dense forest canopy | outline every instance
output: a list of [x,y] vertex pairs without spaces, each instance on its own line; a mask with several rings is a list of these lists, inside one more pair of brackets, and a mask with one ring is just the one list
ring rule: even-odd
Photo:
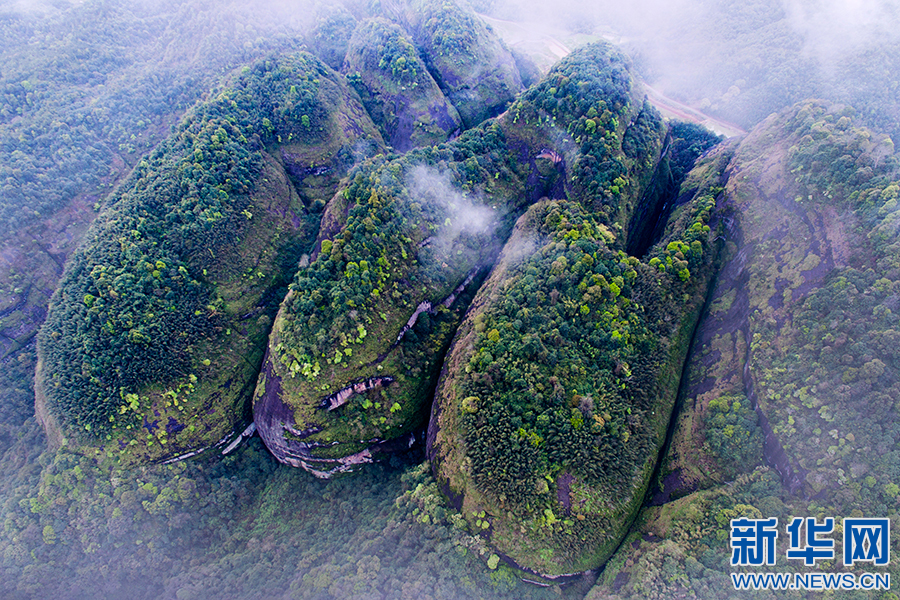
[[[733,518],[884,517],[896,521],[900,496],[898,406],[898,165],[893,142],[899,136],[897,13],[884,2],[803,2],[519,3],[503,0],[350,0],[337,4],[87,0],[27,3],[3,0],[0,7],[0,566],[4,598],[120,598],[718,598],[734,596],[728,526]],[[350,474],[323,481],[290,466],[283,449],[313,451],[323,472],[351,455]],[[653,103],[668,117],[730,121],[750,133],[724,142],[698,126],[661,118]],[[243,427],[264,416],[282,427],[281,450],[265,435],[241,443]],[[827,574],[860,574],[837,559],[814,566]],[[811,570],[780,555],[776,569],[791,573]],[[835,598],[857,598],[862,592],[837,590]]]
[[[308,268],[300,270],[275,322],[264,375],[259,384],[254,409],[258,419],[288,406],[292,417],[285,426],[288,438],[300,435],[292,460],[335,459],[365,449],[364,439],[387,440],[422,426],[443,353],[476,287],[493,262],[516,217],[531,203],[560,182],[552,163],[541,161],[547,173],[543,178],[535,159],[547,143],[563,144],[564,140],[554,140],[556,124],[538,117],[531,103],[521,103],[497,119],[473,128],[446,145],[411,151],[390,163],[376,159],[361,166],[327,208],[317,252]],[[618,64],[623,59],[604,46],[593,50],[596,60]],[[270,443],[286,434],[262,427],[261,434]],[[367,387],[366,394],[345,395],[356,386]],[[545,82],[540,91],[546,95],[553,84]],[[580,90],[568,96],[582,98],[588,93]],[[572,116],[559,111],[560,124]],[[327,411],[318,410],[322,402],[330,405]],[[652,151],[649,142],[640,151]],[[620,74],[627,87],[631,80]]]
[[[527,260],[511,258],[504,266],[505,281],[484,289],[483,306],[463,328],[463,344],[472,345],[468,353],[450,356],[450,364],[463,364],[465,375],[449,373],[439,392],[456,401],[441,404],[441,430],[458,422],[462,440],[440,432],[435,460],[444,455],[437,472],[447,477],[454,491],[466,490],[466,509],[486,508],[506,550],[521,564],[541,555],[541,569],[577,569],[590,547],[599,557],[617,544],[616,524],[631,508],[632,485],[642,486],[640,472],[651,464],[663,432],[678,376],[667,367],[670,360],[676,365],[688,339],[660,317],[680,314],[683,293],[703,284],[716,249],[708,243],[706,220],[715,200],[708,192],[696,200],[697,207],[686,223],[696,226],[686,240],[673,236],[663,247],[668,249],[668,271],[655,255],[649,268],[620,251],[611,253],[609,233],[566,205],[546,205],[529,214],[534,223],[520,222],[524,236],[513,241],[535,245],[534,255]],[[519,532],[504,531],[510,525],[495,517],[509,510],[530,529]],[[464,446],[467,466],[461,475],[453,469],[459,459],[457,445]],[[657,277],[672,289],[671,295],[659,297]],[[690,331],[690,312],[673,321]],[[528,238],[538,232],[548,237]]]

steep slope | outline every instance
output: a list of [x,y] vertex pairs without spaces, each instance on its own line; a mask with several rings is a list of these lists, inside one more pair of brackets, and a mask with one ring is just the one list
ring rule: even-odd
[[309,36],[311,47],[329,65],[343,69],[353,83],[385,137],[398,151],[441,142],[502,112],[523,88],[516,62],[497,35],[466,5],[450,1],[417,0],[391,3],[384,6],[336,5],[323,9],[314,29]]
[[[529,205],[493,274],[478,295],[446,361],[429,430],[429,453],[439,480],[481,533],[486,525],[493,544],[522,566],[551,575],[597,566],[609,555],[638,508],[656,462],[674,400],[683,361],[715,256],[706,222],[715,202],[708,187],[688,190],[663,242],[641,261],[623,254],[632,215],[653,197],[654,177],[669,169],[660,167],[666,132],[654,110],[641,102],[624,57],[600,44],[575,53],[495,122],[473,129],[449,145],[363,166],[325,211],[318,255],[298,274],[276,320],[254,403],[254,416],[262,438],[278,459],[326,478],[372,460],[378,451],[407,446],[424,415],[442,358],[483,269],[492,263],[513,219]],[[526,276],[511,266],[531,252]],[[618,499],[610,508],[603,499],[608,494]]]
[[4,39],[0,54],[0,280],[0,439],[14,438],[23,421],[34,412],[33,382],[36,336],[46,316],[49,301],[63,273],[63,265],[99,212],[101,203],[144,156],[169,135],[172,127],[227,71],[281,48],[293,47],[295,35],[269,12],[231,2],[210,3],[162,1],[133,3],[6,3],[0,11],[0,35]]
[[338,173],[349,166],[360,137],[378,145],[381,138],[343,78],[306,53],[256,63],[183,120],[176,132],[142,163],[114,195],[68,264],[39,337],[35,408],[51,440],[100,449],[129,461],[157,460],[208,447],[224,439],[248,416],[248,404],[274,308],[300,248],[315,236],[322,195],[330,197]]
[[[701,352],[714,352],[703,364],[692,367],[693,386],[686,392],[691,404],[671,468],[679,470],[684,488],[708,485],[762,461],[761,449],[794,493],[814,495],[837,486],[835,465],[847,472],[867,472],[882,461],[858,452],[865,447],[882,447],[894,434],[871,426],[888,420],[897,378],[892,339],[891,310],[895,295],[897,229],[894,225],[897,188],[892,182],[896,165],[889,138],[853,127],[851,110],[818,102],[803,103],[765,121],[736,148],[727,189],[740,211],[732,232],[735,257],[722,274],[701,339]],[[722,429],[737,416],[734,439],[728,439]],[[752,452],[740,439],[756,439]],[[706,464],[706,472],[689,466]],[[832,445],[842,453],[827,452]]]
[[359,23],[349,41],[343,70],[355,85],[374,120],[380,127],[385,139],[397,150],[403,152],[413,147],[440,143],[459,133],[463,127],[458,112],[444,95],[429,73],[412,41],[399,26],[382,18],[372,18]]

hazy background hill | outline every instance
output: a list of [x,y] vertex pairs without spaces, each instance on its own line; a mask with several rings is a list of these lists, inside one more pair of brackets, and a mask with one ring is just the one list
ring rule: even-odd
[[590,36],[603,36],[622,46],[634,58],[640,74],[651,86],[697,109],[749,128],[773,112],[806,98],[821,98],[852,104],[867,124],[897,137],[900,132],[900,103],[897,78],[900,57],[893,49],[900,38],[900,9],[894,4],[877,0],[805,2],[801,0],[766,0],[738,3],[716,0],[662,2],[645,0],[625,4],[600,0],[586,4],[566,1],[549,3],[508,0],[482,0],[474,4],[481,13],[519,25],[513,33],[522,39],[516,46],[551,56],[559,50],[548,36],[569,45]]

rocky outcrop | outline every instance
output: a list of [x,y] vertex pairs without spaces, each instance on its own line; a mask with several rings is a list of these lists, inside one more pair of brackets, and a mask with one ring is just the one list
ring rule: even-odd
[[[329,478],[342,473],[350,472],[362,464],[371,463],[380,452],[396,452],[406,450],[416,442],[415,434],[411,433],[398,439],[386,441],[377,439],[358,440],[358,444],[335,442],[318,442],[309,439],[322,431],[322,426],[314,422],[306,422],[302,431],[294,426],[295,421],[291,409],[282,399],[281,379],[272,369],[271,361],[266,360],[254,402],[254,416],[258,431],[266,446],[279,462],[304,469],[319,478]],[[321,407],[323,411],[333,410],[346,403],[352,394],[361,394],[376,387],[390,384],[391,378],[386,377],[363,381],[348,387],[329,397]],[[344,449],[349,446],[360,449],[349,452]],[[333,456],[322,456],[329,451]]]
[[[645,599],[649,590],[667,597],[704,593],[712,574],[696,566],[716,544],[717,521],[730,510],[783,517],[826,506],[834,515],[880,513],[897,502],[898,393],[900,389],[900,343],[895,312],[900,305],[900,225],[898,162],[890,137],[865,128],[850,108],[817,100],[802,102],[773,115],[718,154],[724,165],[723,196],[734,207],[722,234],[728,251],[697,333],[686,370],[679,414],[661,473],[658,492],[587,598]],[[728,583],[728,549],[718,550],[722,562],[711,567]],[[682,569],[689,575],[676,583],[669,575]]]
[[[658,174],[666,127],[641,99],[624,58],[602,44],[574,54],[495,122],[482,125],[447,145],[365,165],[329,205],[314,257],[297,275],[275,321],[254,403],[254,418],[264,441],[278,459],[324,478],[352,470],[393,445],[405,448],[420,427],[441,368],[427,440],[429,457],[438,480],[466,517],[477,515],[497,551],[523,568],[552,577],[597,567],[616,547],[641,503],[663,443],[687,348],[716,258],[715,192],[707,184],[686,190],[663,239],[641,260],[626,255],[628,223]],[[493,272],[472,301],[481,270],[493,264]],[[507,225],[524,210],[509,240]],[[526,206],[548,191],[556,198]],[[500,242],[507,244],[498,264],[495,257]]]
[[222,450],[222,454],[226,455],[234,451],[244,440],[249,438],[255,433],[257,428],[255,423],[251,423],[248,427]]
[[[415,432],[422,427],[422,399],[433,377],[430,372],[442,355],[439,349],[446,343],[467,305],[480,269],[470,272],[445,298],[421,302],[397,334],[369,339],[370,333],[366,333],[363,347],[345,355],[342,360],[354,360],[353,371],[345,371],[337,364],[299,365],[295,360],[285,369],[284,358],[273,358],[273,353],[291,357],[285,350],[284,321],[290,314],[284,306],[276,319],[269,351],[258,384],[253,408],[260,435],[272,453],[281,462],[306,469],[318,477],[327,477],[351,471],[359,465],[371,462],[380,453],[407,450],[414,441],[423,437]],[[337,391],[322,393],[326,386],[308,384],[331,380]],[[354,380],[342,384],[344,373],[356,374]],[[416,378],[408,375],[411,367],[418,371]],[[428,325],[423,328],[421,320],[428,318]],[[290,294],[284,305],[289,306],[292,299]],[[460,295],[469,295],[459,303]],[[323,378],[320,370],[330,375]]]
[[437,307],[442,306],[449,309],[453,304],[459,295],[463,293],[469,286],[479,273],[479,269],[473,269],[461,283],[445,298],[439,302],[437,306],[430,301],[422,301],[417,307],[397,336],[395,344],[400,343],[407,332],[411,330],[417,322],[420,315],[424,313],[433,314],[437,311]]
[[[464,514],[487,515],[492,544],[518,566],[543,575],[557,576],[599,567],[615,550],[640,507],[652,476],[675,402],[682,367],[714,267],[715,230],[699,239],[707,259],[692,262],[690,279],[685,283],[659,274],[632,259],[633,274],[616,274],[620,258],[605,248],[611,240],[581,236],[577,248],[564,243],[565,234],[548,232],[544,225],[564,213],[572,223],[579,212],[563,203],[551,202],[534,205],[520,221],[492,275],[477,295],[448,355],[437,389],[428,435],[428,455],[437,477]],[[600,281],[599,273],[633,282],[612,298],[578,293],[578,281],[559,269],[589,262],[593,267],[579,271],[577,279]],[[627,342],[620,343],[615,323],[603,319],[618,310],[629,324]],[[554,283],[547,287],[521,275],[535,271]],[[699,196],[690,203],[694,212],[710,198]],[[514,308],[504,300],[509,293],[523,300]],[[524,255],[519,248],[525,243],[533,249]],[[538,548],[551,548],[553,553],[540,554]]]
[[330,411],[334,410],[344,405],[355,394],[362,394],[378,387],[382,387],[388,385],[394,381],[391,376],[370,378],[350,385],[335,393],[328,396],[321,401],[320,407]]

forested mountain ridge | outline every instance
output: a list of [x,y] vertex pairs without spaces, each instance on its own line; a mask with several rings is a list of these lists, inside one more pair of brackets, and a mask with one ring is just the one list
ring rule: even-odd
[[[518,201],[526,171],[500,152],[493,161],[484,151],[502,142],[502,133],[492,126],[467,132],[450,147],[415,151],[392,161],[377,159],[359,169],[348,186],[327,207],[317,251],[309,267],[300,270],[277,317],[269,343],[269,357],[258,386],[253,411],[262,436],[279,459],[314,464],[316,456],[328,464],[365,450],[371,440],[389,440],[414,431],[422,424],[433,373],[480,274],[497,252],[493,226],[500,225],[507,208],[500,202],[504,196]],[[496,197],[494,208],[486,206],[479,189],[469,199],[450,184],[458,177],[489,184]],[[482,164],[466,160],[483,155]]]
[[414,0],[403,16],[412,31],[416,44],[422,51],[430,70],[448,98],[457,109],[465,126],[469,128],[497,114],[507,106],[523,88],[517,63],[498,37],[473,11],[458,4],[428,0]]
[[[596,327],[616,329],[590,344],[624,344],[630,363],[657,365],[640,371],[637,396],[661,397],[660,407],[649,399],[650,416],[633,415],[625,440],[634,433],[634,487],[621,491],[629,520],[649,480],[678,380],[677,371],[696,310],[687,310],[670,331],[651,315],[672,299],[638,280],[638,260],[625,254],[635,219],[658,213],[675,162],[682,161],[678,177],[715,138],[681,128],[687,141],[668,132],[629,74],[628,60],[609,46],[598,43],[575,52],[496,120],[476,127],[446,145],[411,151],[399,159],[375,156],[354,169],[345,185],[318,214],[338,179],[315,182],[317,176],[352,165],[360,139],[381,141],[345,80],[309,55],[272,59],[245,68],[212,99],[193,109],[169,140],[143,161],[111,200],[67,269],[38,342],[37,413],[54,441],[129,463],[189,456],[227,440],[245,416],[245,398],[261,359],[261,345],[291,261],[319,235],[311,257],[305,258],[275,321],[253,408],[260,434],[279,459],[326,476],[371,460],[371,450],[422,428],[444,353],[477,286],[493,264],[515,218],[544,195],[560,203],[540,224],[553,248],[564,239],[578,242],[579,257],[561,257],[537,268],[566,272],[568,258],[576,265],[598,261],[589,302],[612,302]],[[675,232],[645,271],[685,287],[685,298],[700,298],[715,254],[701,242],[714,201],[706,194],[689,220],[692,233]],[[598,564],[619,533],[602,533],[604,550],[550,560],[517,560],[546,574]],[[397,26],[369,19],[356,26],[354,36],[372,37],[374,30],[392,31],[394,43],[412,50]],[[409,61],[414,78],[404,83],[405,70],[391,67],[400,90],[425,74],[423,64]],[[613,359],[620,373],[632,377],[626,358]],[[615,439],[620,434],[618,419],[604,412]],[[375,105],[391,108],[396,100],[374,94]],[[674,336],[673,346],[657,346],[657,336]],[[654,297],[644,304],[630,300],[634,285],[637,296]],[[353,36],[344,66],[353,64]],[[596,480],[619,475],[590,471]],[[536,464],[528,479],[543,476]],[[538,202],[528,214],[549,206]],[[359,80],[371,93],[373,81]],[[396,62],[391,44],[384,50]]]
[[379,7],[350,2],[321,9],[316,25],[309,37],[311,46],[328,63],[348,76],[387,141],[399,151],[444,141],[502,112],[523,88],[517,62],[497,35],[482,22],[467,3],[432,0],[406,0]]
[[[683,189],[680,206],[670,219],[664,238],[640,259],[621,250],[629,245],[621,221],[634,216],[652,188],[649,176],[640,186],[640,165],[654,154],[631,154],[628,149],[629,129],[623,137],[602,136],[608,141],[619,139],[623,163],[633,157],[635,166],[628,170],[631,192],[604,198],[596,191],[535,204],[521,217],[488,281],[480,289],[446,359],[433,406],[428,438],[430,459],[437,478],[455,506],[477,528],[482,527],[494,547],[518,565],[549,576],[587,570],[602,563],[615,550],[641,504],[661,448],[677,392],[682,367],[709,282],[715,272],[720,218],[715,216],[721,171],[714,166]],[[578,89],[591,89],[589,72],[570,68],[586,55],[575,53],[551,72],[548,85],[568,77]],[[620,105],[616,116],[636,125],[650,108],[628,117],[629,106]],[[716,142],[711,136],[704,140],[706,148]]]
[[325,476],[371,460],[371,452],[382,443],[416,431],[423,423],[444,351],[484,271],[492,265],[514,219],[541,196],[582,198],[595,221],[588,229],[609,237],[610,244],[623,249],[633,207],[661,200],[649,188],[661,160],[665,129],[654,110],[643,102],[629,74],[627,59],[602,43],[579,50],[501,115],[443,146],[413,151],[391,162],[376,161],[362,166],[326,209],[317,252],[308,268],[301,269],[276,320],[253,408],[263,438],[279,458]]
[[[509,127],[514,118],[508,113],[496,123],[484,123],[446,145],[417,150],[391,161],[377,159],[351,175],[349,184],[326,208],[316,254],[308,269],[301,269],[277,318],[270,341],[269,360],[259,383],[255,411],[265,440],[280,457],[307,462],[318,457],[329,463],[366,450],[366,440],[389,440],[422,427],[430,398],[425,397],[432,385],[444,350],[476,286],[492,263],[515,214],[559,182],[553,162],[539,159],[546,177],[542,180],[535,157],[552,137],[538,125]],[[525,127],[538,142],[512,133]],[[277,413],[271,431],[263,423]]]
[[0,91],[0,214],[4,215],[0,229],[0,326],[0,391],[3,437],[15,436],[16,427],[34,410],[32,381],[35,363],[35,339],[63,270],[65,260],[75,249],[109,193],[155,145],[163,141],[180,116],[229,71],[260,56],[296,45],[284,21],[273,27],[270,16],[247,10],[237,2],[210,4],[150,0],[44,4],[39,0],[27,3],[4,3],[0,10]]
[[[161,459],[195,452],[225,441],[239,423],[249,421],[248,382],[262,357],[254,350],[271,325],[271,308],[281,299],[284,281],[317,234],[320,214],[345,169],[383,146],[369,114],[399,147],[440,141],[460,132],[459,116],[435,137],[422,122],[397,134],[396,111],[412,105],[426,87],[425,104],[414,109],[441,125],[456,109],[447,102],[400,26],[381,19],[361,19],[348,43],[345,69],[360,67],[345,78],[309,56],[299,59],[271,59],[243,69],[214,99],[200,105],[174,135],[138,166],[130,180],[123,185],[70,264],[40,339],[36,389],[38,413],[57,444],[62,443],[64,428],[86,439],[113,442],[113,429],[123,437],[115,451],[105,447],[106,454]],[[493,111],[505,101],[485,88],[485,95],[468,110]],[[354,45],[376,48],[363,64],[354,63]],[[458,7],[446,5],[444,12],[467,15]],[[364,109],[351,86],[363,94]],[[375,40],[382,32],[392,41]],[[259,208],[267,218],[253,218]]]
[[213,99],[195,108],[182,122],[175,134],[144,161],[118,190],[69,264],[39,337],[36,385],[38,413],[56,443],[69,436],[75,444],[93,439],[132,460],[158,459],[216,444],[246,417],[246,396],[255,379],[272,314],[289,268],[298,258],[296,248],[305,246],[317,231],[317,213],[324,206],[321,198],[300,197],[287,174],[335,171],[320,193],[331,194],[336,176],[355,160],[352,154],[359,141],[378,146],[380,137],[345,80],[310,55],[301,54],[261,62],[247,68]]

